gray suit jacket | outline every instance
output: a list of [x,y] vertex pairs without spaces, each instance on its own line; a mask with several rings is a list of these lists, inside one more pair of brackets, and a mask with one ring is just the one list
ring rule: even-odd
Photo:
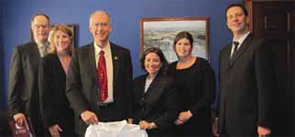
[[94,53],[94,47],[93,43],[92,43],[78,49],[74,52],[68,72],[67,79],[67,84],[66,93],[70,103],[75,112],[77,121],[76,129],[78,134],[83,134],[85,131],[87,126],[80,117],[80,115],[83,111],[88,110],[95,112],[98,116],[100,121],[113,121],[131,118],[131,114],[132,88],[132,80],[133,74],[131,58],[129,50],[126,49],[112,43],[111,44],[111,49],[113,61],[113,93],[114,101],[111,108],[113,112],[110,117],[112,119],[106,119],[98,113],[99,111],[99,84],[97,78],[97,74],[95,58]]
[[9,102],[10,110],[11,110],[13,114],[19,113],[23,113],[27,115],[30,115],[30,110],[31,104],[33,100],[31,99],[38,99],[38,75],[39,63],[41,58],[39,53],[38,48],[36,43],[26,43],[28,44],[17,46],[13,52],[11,59],[11,63],[9,79]]
[[232,136],[255,136],[257,133],[257,126],[269,127],[269,123],[270,95],[273,89],[273,72],[271,66],[271,58],[270,45],[266,44],[263,40],[255,39],[251,33],[245,40],[231,59],[230,60],[231,44],[220,51],[220,69],[219,73],[220,77],[220,102],[219,106],[220,110],[219,118],[220,132],[225,132]]
[[38,83],[38,76],[39,64],[41,57],[36,43],[33,42],[18,46],[17,46],[13,52],[11,59],[11,64],[9,78],[9,107],[13,115],[19,113],[23,113],[27,116],[31,117],[32,123],[34,128],[37,135],[43,135],[43,125],[40,112],[39,98]]

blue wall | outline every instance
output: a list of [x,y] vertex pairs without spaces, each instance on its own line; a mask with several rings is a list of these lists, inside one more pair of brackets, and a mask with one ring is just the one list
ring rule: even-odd
[[[3,46],[4,48],[3,43],[3,34],[2,36],[3,32],[2,26],[3,22],[2,24],[3,18],[3,13],[2,15],[3,11],[1,10],[3,10],[2,6],[0,6],[0,33],[1,31],[0,36],[0,110],[5,109],[5,103],[4,103],[6,99],[5,96],[5,91],[4,93],[5,89],[4,88],[6,83],[4,81],[5,77],[4,79],[4,51]],[[3,5],[1,4],[4,2],[0,1],[0,5]]]
[[11,54],[15,46],[21,44],[28,42],[30,39],[30,20],[32,15],[38,13],[44,13],[50,16],[52,23],[62,23],[77,24],[78,26],[77,36],[78,40],[77,45],[81,46],[90,43],[92,40],[88,27],[89,15],[95,10],[100,9],[105,10],[110,13],[112,21],[113,29],[110,38],[113,42],[128,48],[130,49],[132,55],[134,71],[134,77],[142,73],[139,67],[139,19],[149,17],[202,17],[206,16],[210,18],[210,62],[217,76],[218,64],[218,57],[220,49],[230,41],[230,34],[226,27],[224,17],[224,11],[227,5],[234,2],[240,2],[243,0],[1,0],[0,7],[2,15],[1,16],[1,37],[0,41],[1,46],[0,65],[1,70],[0,75],[1,84],[0,93],[1,96],[0,105],[3,109],[7,105],[8,78]]

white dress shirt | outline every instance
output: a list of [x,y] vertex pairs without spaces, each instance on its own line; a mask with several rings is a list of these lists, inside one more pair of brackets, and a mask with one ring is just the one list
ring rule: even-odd
[[231,53],[231,58],[232,56],[234,51],[234,47],[233,43],[234,41],[239,42],[239,45],[237,47],[237,51],[241,45],[250,33],[250,31],[246,33],[244,35],[238,39],[233,39]]
[[153,80],[154,79],[149,79],[147,76],[145,84],[145,88],[144,92],[146,93]]
[[103,50],[105,54],[104,54],[106,62],[107,78],[108,86],[107,84],[108,88],[108,95],[107,99],[102,103],[112,103],[113,101],[113,63],[111,50],[109,41],[107,44],[107,46],[102,49],[94,42],[95,56],[96,68],[98,67],[97,64],[100,55],[99,54],[101,50]]

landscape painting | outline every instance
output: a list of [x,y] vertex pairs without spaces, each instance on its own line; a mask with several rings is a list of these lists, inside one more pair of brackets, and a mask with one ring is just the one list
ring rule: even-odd
[[170,63],[176,61],[177,57],[175,53],[173,48],[173,44],[175,37],[179,32],[183,31],[187,31],[192,34],[194,39],[192,55],[197,56],[204,58],[208,60],[209,56],[208,54],[209,40],[208,36],[209,26],[209,19],[205,17],[206,18],[202,18],[190,17],[188,18],[144,18],[140,19],[140,54],[145,50],[150,47],[156,47],[160,48],[163,52],[166,58]]

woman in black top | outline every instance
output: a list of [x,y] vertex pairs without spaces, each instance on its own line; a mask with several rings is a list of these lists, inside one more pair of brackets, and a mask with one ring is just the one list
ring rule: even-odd
[[193,38],[191,34],[187,32],[180,32],[176,36],[173,47],[177,55],[179,60],[171,64],[169,68],[169,75],[175,79],[177,84],[179,100],[181,105],[180,113],[178,114],[178,118],[175,122],[176,125],[175,130],[177,136],[210,136],[212,132],[211,131],[211,113],[210,104],[213,102],[215,93],[215,78],[214,73],[209,63],[204,59],[199,57],[195,57],[191,54],[193,46]]
[[160,49],[156,48],[150,48],[145,51],[141,60],[141,67],[148,73],[138,77],[134,79],[133,86],[133,124],[139,124],[140,128],[147,131],[149,137],[160,136],[167,136],[169,131],[170,131],[174,121],[177,117],[178,110],[177,93],[174,81],[170,78],[166,76],[166,73],[168,68],[168,64],[163,54]]
[[74,113],[70,105],[66,96],[66,74],[67,74],[73,48],[73,35],[72,30],[65,25],[58,25],[52,30],[52,34],[50,38],[51,49],[51,53],[46,56],[42,58],[42,62],[40,68],[40,76],[39,80],[40,90],[41,106],[41,110],[45,126],[48,131],[49,129],[50,136],[75,136],[74,129]]

